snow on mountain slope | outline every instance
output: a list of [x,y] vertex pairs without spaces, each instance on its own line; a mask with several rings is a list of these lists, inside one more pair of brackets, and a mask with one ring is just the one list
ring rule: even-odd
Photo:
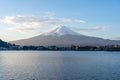
[[58,26],[49,31],[42,34],[43,36],[43,34],[46,35],[59,35],[57,36],[65,35],[69,35],[67,34],[72,35],[80,35],[80,34],[70,29],[65,26]]
[[37,36],[27,39],[26,39],[15,41],[10,42],[13,43],[20,45],[25,45],[40,46],[58,46],[67,47],[73,45],[89,46],[99,46],[110,45],[114,45],[119,44],[120,46],[120,41],[111,40],[105,39],[94,37],[93,37],[82,35],[64,26],[59,26],[55,28],[50,31],[43,33],[38,36]]

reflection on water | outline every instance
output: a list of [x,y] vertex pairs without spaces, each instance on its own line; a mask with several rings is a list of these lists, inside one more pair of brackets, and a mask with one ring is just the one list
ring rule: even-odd
[[120,80],[120,52],[86,52],[68,51],[1,51],[0,54],[0,80],[8,80],[12,79],[17,80]]

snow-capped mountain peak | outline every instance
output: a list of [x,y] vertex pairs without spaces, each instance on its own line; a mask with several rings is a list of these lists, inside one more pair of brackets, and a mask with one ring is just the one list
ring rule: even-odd
[[75,32],[74,31],[70,29],[65,26],[56,26],[56,27],[49,31],[42,34],[49,35],[81,35],[79,33]]

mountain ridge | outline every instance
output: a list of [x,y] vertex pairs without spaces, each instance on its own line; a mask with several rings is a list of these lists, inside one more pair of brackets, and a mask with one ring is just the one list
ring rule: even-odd
[[106,39],[95,37],[88,36],[80,34],[72,30],[65,26],[59,26],[57,27],[52,30],[41,34],[37,36],[31,38],[25,39],[14,41],[10,42],[18,45],[28,46],[32,45],[33,46],[57,46],[68,47],[72,45],[88,46],[98,46],[113,45],[120,45],[120,41]]

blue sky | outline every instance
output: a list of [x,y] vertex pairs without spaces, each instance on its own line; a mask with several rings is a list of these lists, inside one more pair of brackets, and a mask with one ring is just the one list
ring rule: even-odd
[[114,39],[119,39],[120,41],[120,31],[119,33],[120,27],[120,0],[1,0],[0,3],[0,38],[6,41],[10,41],[15,40],[26,38],[34,36],[39,35],[39,33],[44,32],[49,30],[53,27],[59,25],[63,25],[69,27],[74,30],[82,34],[92,36],[105,38]]

